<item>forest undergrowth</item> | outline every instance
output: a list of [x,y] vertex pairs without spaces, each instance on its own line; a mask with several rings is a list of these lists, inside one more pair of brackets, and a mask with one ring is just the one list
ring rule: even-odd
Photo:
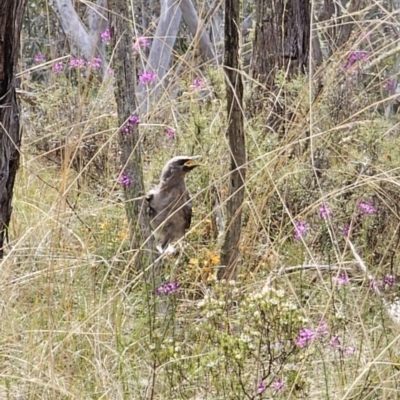
[[[146,191],[157,183],[162,166],[174,155],[202,155],[201,166],[186,178],[195,206],[192,227],[185,239],[185,255],[177,266],[174,257],[164,258],[156,286],[146,281],[144,272],[132,270],[136,250],[130,249],[129,229],[125,214],[119,156],[117,119],[112,74],[100,82],[97,75],[86,77],[79,65],[58,71],[51,63],[40,72],[28,69],[22,75],[21,89],[34,94],[34,99],[21,97],[24,131],[21,167],[17,177],[9,245],[0,269],[2,319],[0,323],[2,363],[0,397],[12,399],[292,399],[394,399],[398,397],[400,304],[397,300],[400,229],[399,222],[399,115],[385,118],[386,65],[376,64],[372,72],[356,44],[333,55],[313,78],[300,76],[288,82],[283,73],[276,77],[283,113],[279,131],[271,129],[271,101],[267,95],[255,113],[249,105],[257,89],[255,82],[245,71],[245,128],[248,159],[239,274],[236,281],[216,280],[228,183],[229,150],[227,142],[223,67],[199,68],[170,79],[170,86],[152,114],[138,122],[143,152]],[[371,59],[379,53],[379,48],[370,53]]]

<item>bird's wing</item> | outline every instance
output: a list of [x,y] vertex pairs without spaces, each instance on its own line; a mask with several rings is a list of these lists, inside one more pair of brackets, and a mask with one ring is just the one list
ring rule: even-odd
[[151,190],[146,196],[146,200],[148,205],[147,211],[150,218],[153,219],[157,215],[157,211],[155,209],[152,205],[154,198],[154,194]]
[[190,199],[191,198],[188,198],[188,202],[185,204],[183,208],[185,221],[185,230],[187,230],[190,228],[192,215],[192,203]]

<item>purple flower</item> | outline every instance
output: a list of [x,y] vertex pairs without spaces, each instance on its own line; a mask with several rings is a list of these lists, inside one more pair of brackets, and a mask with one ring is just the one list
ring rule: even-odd
[[179,284],[176,280],[175,282],[166,283],[160,286],[156,289],[156,294],[159,295],[169,295],[177,292],[179,288],[180,285]]
[[137,40],[132,44],[132,48],[134,52],[139,53],[141,48],[148,47],[150,44],[149,40],[143,37],[139,37],[141,38],[137,38]]
[[173,128],[168,128],[166,132],[166,133],[168,137],[172,138],[174,137],[176,132],[175,131]]
[[130,178],[124,173],[122,173],[119,178],[118,181],[124,186],[128,186],[132,183]]
[[348,236],[350,231],[350,226],[351,225],[347,224],[342,228],[342,232],[343,236]]
[[156,75],[152,72],[144,72],[139,75],[139,81],[143,84],[147,84],[155,81],[156,79]]
[[342,286],[347,284],[348,282],[349,284],[349,279],[346,271],[344,272],[338,276],[337,277],[333,277],[333,279],[337,284],[338,286]]
[[108,27],[104,32],[101,33],[100,38],[101,36],[101,41],[104,42],[109,43],[111,39],[111,33]]
[[280,378],[279,378],[271,384],[271,388],[276,391],[279,392],[281,392],[283,389],[285,385],[285,382]]
[[54,74],[58,74],[62,72],[64,68],[64,64],[61,62],[57,62],[53,65],[52,70]]
[[41,63],[41,62],[46,60],[46,56],[42,53],[40,52],[36,54],[35,54],[33,58],[34,62],[37,64]]
[[368,202],[359,201],[358,206],[360,210],[360,214],[363,215],[368,215],[373,214],[377,212],[377,210],[372,204],[372,200],[366,201]]
[[266,388],[265,385],[265,384],[263,380],[261,380],[258,385],[257,389],[257,393],[260,394],[264,392]]
[[70,68],[84,68],[85,66],[85,62],[83,58],[72,58],[70,61]]
[[339,337],[340,336],[336,335],[332,337],[329,343],[330,346],[335,349],[340,349],[341,347]]
[[135,115],[131,115],[128,119],[126,123],[120,128],[121,133],[125,134],[132,133],[136,128],[136,127],[140,122],[139,117],[138,117]]
[[303,348],[305,347],[313,341],[316,337],[316,333],[310,329],[304,328],[302,329],[301,329],[297,337],[295,342],[298,347]]
[[319,210],[319,216],[321,219],[325,219],[329,216],[333,215],[333,213],[327,204],[322,204],[322,205]]
[[110,76],[114,76],[115,74],[115,73],[114,69],[110,68],[107,69],[107,74]]
[[194,80],[192,85],[190,85],[190,89],[194,90],[199,88],[203,86],[204,82],[203,81],[200,77],[196,77]]
[[96,70],[101,68],[102,60],[100,57],[95,57],[87,63],[88,67]]
[[369,53],[365,51],[354,51],[349,54],[346,64],[344,65],[344,69],[347,70],[351,69],[357,62],[361,61],[365,61],[368,59]]
[[384,287],[392,288],[395,282],[395,277],[392,275],[384,275],[382,279],[382,283]]
[[296,240],[300,240],[301,238],[305,236],[308,228],[307,224],[303,221],[297,221],[295,227],[293,235]]

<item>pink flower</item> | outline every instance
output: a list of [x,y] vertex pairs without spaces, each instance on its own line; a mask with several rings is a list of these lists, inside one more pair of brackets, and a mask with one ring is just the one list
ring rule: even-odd
[[156,79],[156,75],[152,72],[144,72],[139,75],[139,81],[143,84],[147,84],[155,81]]
[[85,62],[83,58],[72,58],[70,61],[70,68],[84,68],[85,66]]
[[54,74],[58,74],[62,72],[64,68],[64,64],[61,62],[57,62],[53,65],[52,70]]
[[377,212],[377,210],[372,204],[372,200],[366,201],[368,202],[359,201],[358,206],[360,210],[360,214],[363,215],[368,215],[373,214]]
[[102,60],[100,57],[96,57],[87,62],[88,67],[96,70],[101,68]]
[[277,392],[279,392],[283,391],[285,384],[285,383],[280,377],[279,379],[275,381],[271,384],[271,388]]
[[342,232],[343,236],[348,236],[350,231],[350,225],[347,224],[342,228]]
[[111,33],[109,29],[108,28],[103,32],[102,32],[100,36],[102,41],[102,42],[106,42],[108,44],[110,42],[111,38]]
[[46,60],[46,56],[42,53],[40,52],[35,55],[34,55],[33,59],[36,64],[42,63],[41,62]]
[[203,81],[200,77],[196,77],[194,80],[192,85],[190,85],[190,89],[194,90],[199,88],[203,86],[204,82]]
[[257,393],[260,394],[264,392],[266,388],[265,385],[265,384],[263,380],[261,380],[258,385],[257,389]]
[[299,240],[306,235],[308,227],[306,223],[302,221],[301,221],[296,222],[296,223],[293,235],[296,240]]
[[141,52],[140,51],[140,49],[146,47],[147,47],[151,44],[150,43],[147,39],[143,37],[140,37],[132,44],[132,48],[135,53]]
[[115,74],[115,73],[114,69],[110,68],[107,69],[107,74],[110,76],[114,76]]
[[160,286],[156,289],[156,294],[159,295],[169,295],[177,292],[179,288],[180,285],[179,282],[175,281],[175,282],[166,283]]
[[174,137],[176,132],[175,131],[173,128],[168,128],[166,132],[166,133],[168,137],[172,138]]
[[332,337],[329,343],[332,348],[336,349],[340,349],[341,347],[339,337],[340,336],[336,335]]
[[130,183],[132,183],[130,178],[124,173],[122,173],[118,180],[123,186],[128,186],[132,184]]
[[126,134],[133,132],[136,128],[136,127],[140,122],[139,117],[135,115],[131,115],[126,123],[121,128],[121,133]]
[[302,329],[301,329],[297,337],[295,342],[298,347],[303,348],[305,347],[313,341],[316,337],[317,336],[315,332],[309,329],[305,328],[304,328]]
[[333,278],[333,279],[337,284],[339,286],[343,286],[350,282],[346,271],[344,272],[338,276]]
[[319,210],[319,216],[321,219],[325,219],[329,216],[333,215],[333,213],[327,204],[322,204],[322,205]]

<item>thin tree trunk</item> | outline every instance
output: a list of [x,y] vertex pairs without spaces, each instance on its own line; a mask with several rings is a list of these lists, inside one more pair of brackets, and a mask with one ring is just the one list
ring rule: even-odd
[[239,32],[240,28],[240,0],[226,0],[225,19],[225,54],[224,67],[226,79],[228,123],[228,129],[227,133],[231,155],[229,196],[227,203],[227,218],[226,231],[223,245],[221,251],[221,267],[218,272],[218,278],[230,280],[236,278],[237,272],[237,265],[239,254],[239,243],[241,232],[241,219],[245,188],[245,175],[246,155],[243,120],[243,85],[240,70],[239,58],[240,38]]
[[19,109],[16,97],[16,83],[14,75],[18,58],[20,45],[20,35],[22,24],[23,15],[27,0],[3,0],[0,4],[0,259],[3,257],[5,240],[9,226],[12,210],[12,203],[13,189],[17,171],[19,166],[21,134],[19,115]]
[[[121,154],[121,162],[123,166],[123,172],[132,183],[124,186],[125,198],[125,208],[131,232],[131,248],[138,251],[135,263],[137,269],[146,268],[153,260],[153,243],[144,195],[144,186],[140,139],[139,134],[138,124],[129,124],[129,129],[126,134],[120,128],[119,139]],[[131,22],[127,19],[130,14],[126,0],[109,0],[111,19],[110,23],[115,50],[114,63],[116,85],[115,90],[119,125],[126,128],[128,119],[137,108],[135,92],[136,88],[136,65],[132,52],[132,42],[133,32]]]

